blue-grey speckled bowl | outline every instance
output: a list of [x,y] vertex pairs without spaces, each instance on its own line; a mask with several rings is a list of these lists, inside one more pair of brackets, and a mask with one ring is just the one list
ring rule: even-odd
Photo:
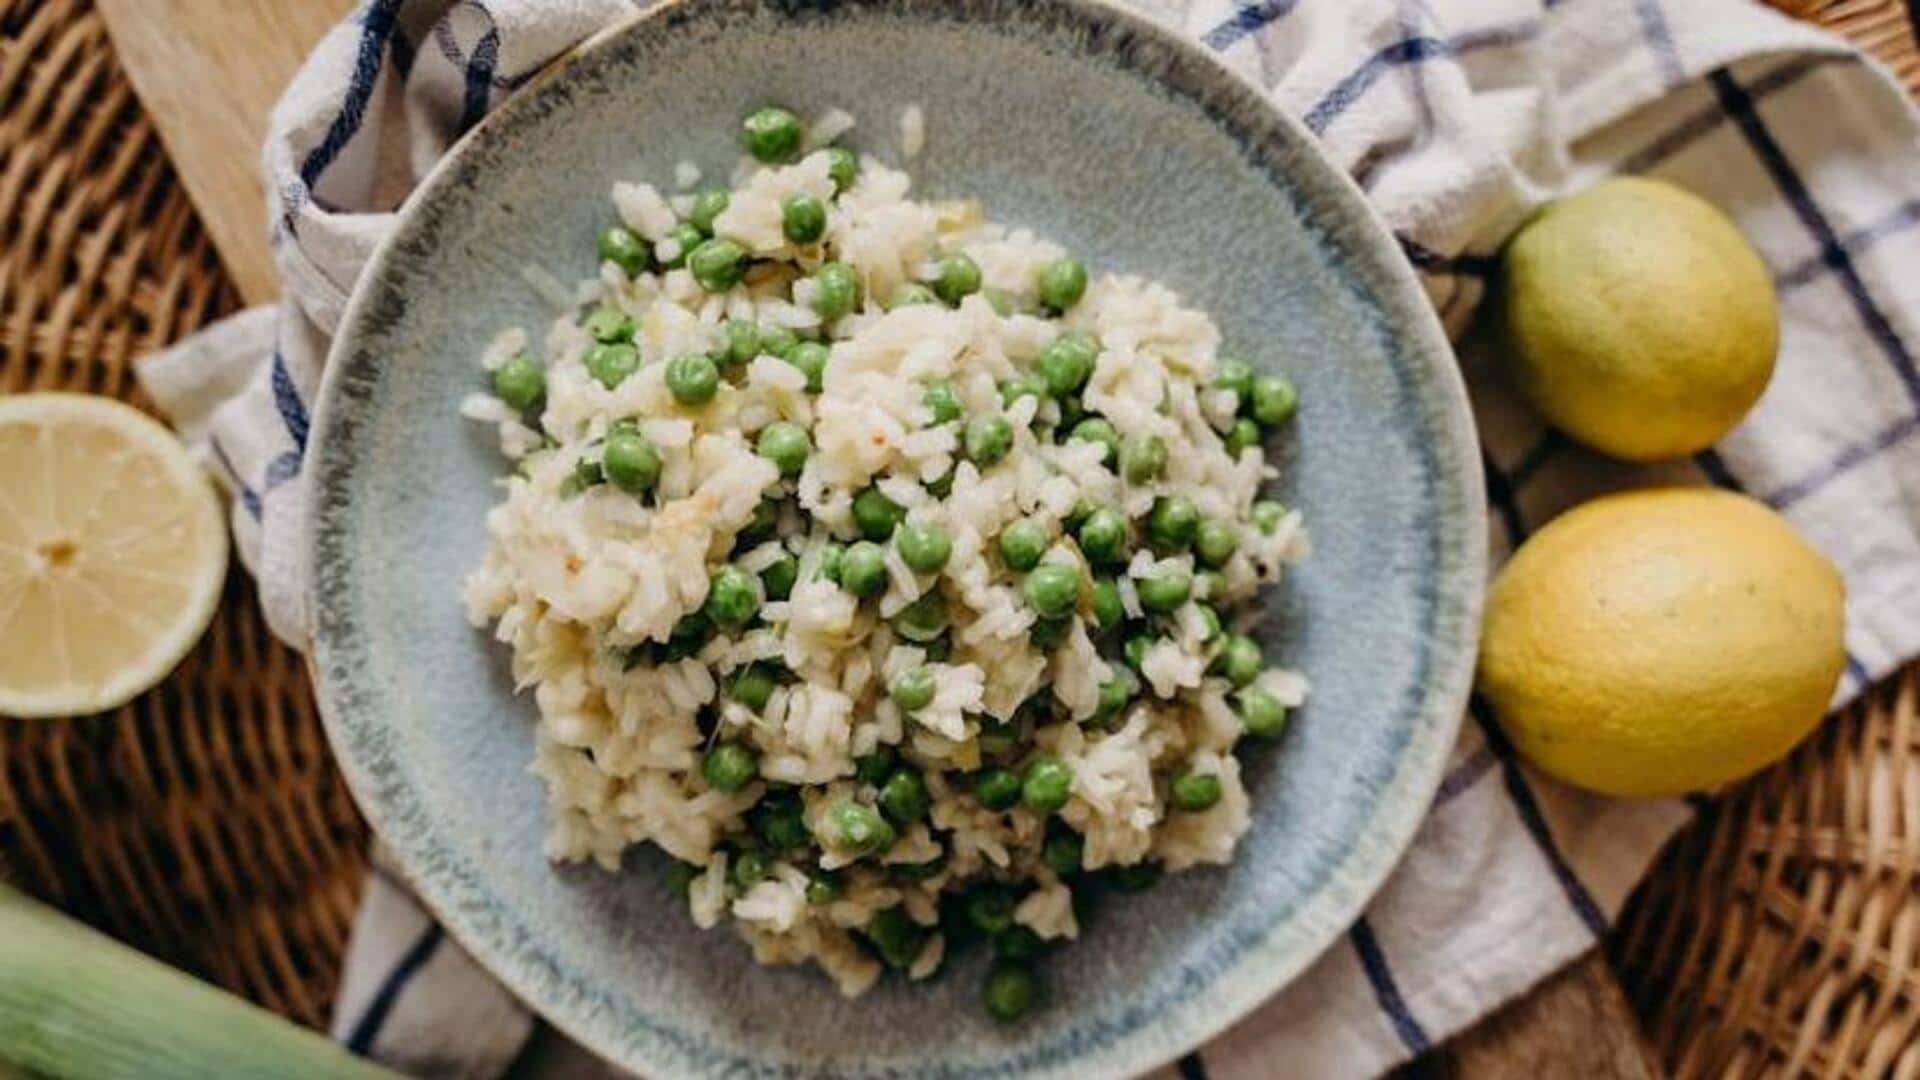
[[[331,358],[308,468],[316,677],[330,736],[357,800],[427,902],[478,959],[553,1022],[608,1058],[655,1076],[1100,1076],[1144,1070],[1202,1042],[1293,979],[1356,915],[1404,850],[1432,794],[1469,686],[1483,573],[1483,493],[1465,397],[1442,333],[1389,235],[1306,133],[1195,46],[1123,10],[1090,0],[868,0],[764,6],[741,0],[672,2],[605,36],[503,106],[427,180],[362,280]],[[928,114],[927,151],[911,165],[925,190],[982,196],[995,220],[1027,224],[1077,250],[1095,270],[1150,274],[1216,315],[1230,340],[1292,373],[1303,394],[1280,497],[1306,511],[1317,552],[1275,597],[1268,654],[1310,674],[1314,695],[1280,744],[1247,751],[1257,819],[1233,867],[1181,875],[1136,901],[1104,905],[1078,943],[1048,958],[1049,1003],[1019,1026],[993,1025],[976,1004],[984,958],[975,954],[929,986],[890,981],[859,1002],[842,1001],[818,972],[757,968],[732,932],[697,932],[667,888],[658,852],[632,852],[623,873],[549,865],[541,853],[543,790],[528,773],[530,702],[512,697],[503,655],[462,619],[460,582],[479,559],[499,462],[490,433],[456,415],[482,345],[502,325],[545,326],[548,317],[519,274],[536,263],[569,280],[593,272],[593,240],[615,177],[666,178],[683,157],[725,174],[736,117],[769,100],[809,113],[840,104],[863,118],[851,144],[890,156],[900,107],[917,101]]]

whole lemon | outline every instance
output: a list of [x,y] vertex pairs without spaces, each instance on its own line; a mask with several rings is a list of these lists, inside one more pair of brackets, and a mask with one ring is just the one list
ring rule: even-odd
[[1835,568],[1773,511],[1747,497],[1705,488],[1668,488],[1605,496],[1562,515],[1525,543],[1499,575],[1488,597],[1477,684],[1514,745],[1536,765],[1573,784],[1609,794],[1654,796],[1708,788],[1746,775],[1784,756],[1822,717],[1844,665],[1844,582]]
[[1544,207],[1517,233],[1503,254],[1489,309],[1514,388],[1547,420],[1583,443],[1622,460],[1651,461],[1684,456],[1709,446],[1739,422],[1764,391],[1774,367],[1779,339],[1778,313],[1768,270],[1737,228],[1713,205],[1671,184],[1639,178],[1616,178]]

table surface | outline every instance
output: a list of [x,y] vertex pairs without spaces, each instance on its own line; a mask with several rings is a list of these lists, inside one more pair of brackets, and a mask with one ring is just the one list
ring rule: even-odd
[[[300,58],[350,0],[233,0],[215,10],[200,0],[95,0],[113,35],[114,46],[241,297],[251,303],[267,299],[277,291],[266,246],[257,159],[266,110]],[[1626,1003],[1605,960],[1596,954],[1570,968],[1461,1039],[1408,1069],[1415,1074],[1520,1076],[1542,1072],[1625,1077],[1659,1076],[1659,1068],[1636,1036]],[[1900,65],[1902,75],[1920,76],[1909,42],[1886,31],[1895,21],[1878,17],[1896,4],[1872,0],[1843,0],[1825,7],[1838,24]],[[0,775],[0,841],[6,840],[7,791]],[[8,22],[35,0],[0,4]],[[72,6],[85,0],[47,0],[48,6]],[[1908,31],[1902,19],[1895,35]]]

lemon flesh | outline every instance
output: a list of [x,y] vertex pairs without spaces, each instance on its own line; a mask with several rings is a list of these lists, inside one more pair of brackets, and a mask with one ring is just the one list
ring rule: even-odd
[[217,605],[227,564],[227,538],[218,498],[200,468],[164,426],[112,399],[45,392],[0,398],[0,643],[0,715],[39,717],[86,714],[118,706],[164,678],[200,637]]
[[1774,368],[1779,342],[1777,305],[1767,268],[1736,227],[1713,205],[1671,184],[1637,178],[1616,178],[1546,207],[1518,232],[1504,253],[1489,310],[1512,385],[1544,418],[1576,439],[1615,458],[1641,462],[1677,458],[1710,446],[1739,422],[1763,393]]
[[1844,664],[1844,581],[1834,567],[1772,510],[1743,496],[1699,487],[1625,493],[1596,500],[1560,516],[1521,547],[1488,594],[1478,685],[1516,748],[1544,770],[1581,787],[1619,795],[1671,794],[1708,788],[1742,777],[1780,758],[1811,730],[1825,712]]

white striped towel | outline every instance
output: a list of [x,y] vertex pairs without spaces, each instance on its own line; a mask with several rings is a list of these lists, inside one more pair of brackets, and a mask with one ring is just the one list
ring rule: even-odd
[[[1905,95],[1882,70],[1835,39],[1743,0],[1165,0],[1150,10],[1200,39],[1312,128],[1359,179],[1397,234],[1453,333],[1464,331],[1500,243],[1539,201],[1617,171],[1663,176],[1714,200],[1740,223],[1775,273],[1785,321],[1779,369],[1769,393],[1740,430],[1694,460],[1650,470],[1606,463],[1555,438],[1483,376],[1484,358],[1462,346],[1484,438],[1495,559],[1558,510],[1597,491],[1662,479],[1742,488],[1780,509],[1844,568],[1852,597],[1843,701],[1920,650],[1920,276],[1920,127]],[[268,148],[276,250],[289,295],[275,315],[248,313],[146,363],[141,372],[152,395],[206,448],[235,495],[234,523],[242,555],[259,576],[273,627],[296,644],[305,638],[295,539],[302,515],[297,477],[326,343],[360,267],[405,192],[455,137],[566,46],[634,7],[625,0],[371,0],[320,45],[275,111]],[[1659,847],[1689,814],[1680,801],[1612,801],[1568,791],[1519,765],[1482,716],[1469,721],[1434,809],[1405,861],[1362,920],[1294,986],[1181,1065],[1188,1076],[1359,1075],[1382,1071],[1457,1031],[1594,945]],[[340,1037],[384,1060],[441,1075],[498,1075],[536,1025],[394,887],[376,879],[360,916],[335,1025]],[[568,1071],[582,1060],[550,1045],[524,1061]]]

